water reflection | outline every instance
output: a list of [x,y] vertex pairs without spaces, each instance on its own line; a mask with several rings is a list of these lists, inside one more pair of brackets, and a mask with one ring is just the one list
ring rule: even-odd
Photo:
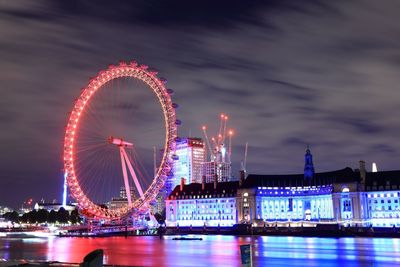
[[316,238],[263,236],[259,237],[209,236],[203,236],[203,241],[172,240],[172,237],[164,237],[163,241],[156,237],[135,237],[87,238],[34,238],[22,239],[0,238],[0,259],[28,259],[79,263],[86,254],[95,249],[102,248],[105,252],[105,262],[109,264],[139,266],[240,266],[239,244],[252,244],[254,266],[341,266],[389,266],[400,265],[400,239],[364,238]]

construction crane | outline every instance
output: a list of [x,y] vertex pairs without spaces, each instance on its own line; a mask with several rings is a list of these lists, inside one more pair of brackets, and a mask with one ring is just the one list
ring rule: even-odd
[[246,171],[247,156],[248,152],[248,142],[246,142],[245,147],[244,161],[243,166],[243,170]]
[[[211,143],[208,135],[206,126],[202,127],[203,132],[206,143],[210,156],[210,161],[225,162],[231,162],[232,148],[232,142],[233,130],[231,129],[228,130],[228,116],[224,114],[220,114],[219,121],[219,129],[216,137],[211,137]],[[228,151],[225,144],[225,143],[226,138],[228,138]]]

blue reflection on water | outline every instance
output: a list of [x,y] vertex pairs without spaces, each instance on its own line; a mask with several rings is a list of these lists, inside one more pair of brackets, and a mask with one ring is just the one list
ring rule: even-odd
[[87,253],[98,248],[104,249],[106,263],[118,265],[155,266],[240,266],[239,245],[244,244],[252,244],[254,266],[348,266],[389,266],[400,265],[400,239],[364,238],[321,238],[299,237],[275,237],[271,236],[249,237],[219,236],[204,236],[202,241],[173,240],[168,236],[161,240],[157,237],[140,237],[82,238],[70,238],[0,239],[0,259],[17,259],[54,260],[66,262],[80,262]]

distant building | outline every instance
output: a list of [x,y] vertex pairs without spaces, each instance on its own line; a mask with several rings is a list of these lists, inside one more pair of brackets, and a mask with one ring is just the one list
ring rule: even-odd
[[150,204],[150,212],[153,214],[157,214],[155,213],[162,214],[165,208],[165,196],[164,192],[160,192],[157,196]]
[[64,207],[62,203],[48,203],[40,202],[42,203],[37,203],[33,206],[35,210],[44,209],[48,211],[55,210],[53,211],[58,211],[62,206],[66,211],[70,211],[68,212],[75,210],[77,206],[74,204],[66,204]]
[[[120,187],[119,199],[120,198],[127,199],[126,188],[124,187]],[[134,187],[130,187],[130,190],[131,198],[135,198],[135,192],[136,192]]]
[[184,138],[177,142],[176,146],[176,150],[175,154],[180,158],[174,162],[173,172],[173,176],[168,179],[166,189],[168,195],[175,186],[180,184],[181,178],[185,178],[186,184],[193,183],[201,183],[201,165],[205,160],[205,145],[202,139],[198,138],[188,137],[189,138]]
[[[128,205],[128,201],[125,187],[121,187],[120,190],[119,197],[113,197],[110,202],[107,203],[108,208],[111,210],[119,209],[127,206]],[[133,202],[136,199],[134,187],[130,187],[131,198]]]
[[229,162],[225,162],[209,161],[211,162],[206,162],[202,163],[201,167],[202,169],[202,175],[206,177],[206,183],[213,183],[216,176],[218,182],[226,182],[231,181],[231,163]]

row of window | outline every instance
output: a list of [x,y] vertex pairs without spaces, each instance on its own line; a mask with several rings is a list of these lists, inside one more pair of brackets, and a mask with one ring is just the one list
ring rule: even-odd
[[393,192],[395,193],[374,193],[368,194],[368,198],[376,198],[381,197],[379,198],[388,197],[399,197],[400,194],[397,192]]
[[212,220],[234,220],[234,216],[233,215],[231,216],[178,216],[178,220],[199,220],[203,221]]
[[186,210],[184,209],[189,209],[212,208],[232,208],[235,206],[232,204],[225,204],[209,205],[200,204],[196,205],[184,205],[180,206],[180,209]]
[[235,203],[235,199],[210,199],[208,200],[195,200],[191,201],[189,200],[179,201],[178,199],[177,204],[180,205],[184,206],[186,204],[192,204],[215,203]]
[[372,212],[371,214],[371,218],[399,218],[400,216],[399,212]]
[[200,209],[198,210],[179,210],[178,214],[215,214],[225,214],[223,213],[231,214],[233,210],[231,209],[224,210],[210,209]]
[[374,211],[384,211],[399,210],[399,207],[397,206],[394,207],[390,206],[369,206],[369,210]]
[[[383,198],[382,200],[380,200],[380,203],[384,204],[385,202],[389,204],[393,203],[397,203],[395,204],[399,203],[398,199],[394,199],[392,203],[392,200],[390,199],[385,201]],[[369,205],[370,204],[374,203],[372,204],[376,204],[379,203],[379,201],[375,199],[374,201],[373,199],[373,203],[371,200],[368,200]]]

